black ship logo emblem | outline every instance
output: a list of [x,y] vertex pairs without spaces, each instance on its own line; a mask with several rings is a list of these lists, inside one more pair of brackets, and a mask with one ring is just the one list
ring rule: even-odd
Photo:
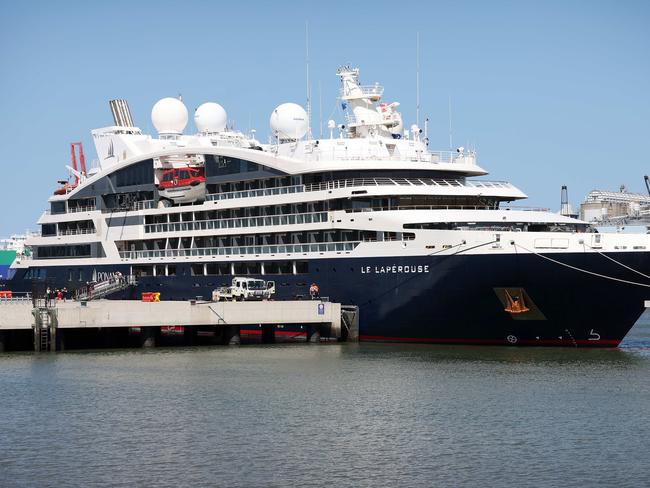
[[105,159],[115,158],[114,149],[114,144],[112,140],[109,142],[108,153]]

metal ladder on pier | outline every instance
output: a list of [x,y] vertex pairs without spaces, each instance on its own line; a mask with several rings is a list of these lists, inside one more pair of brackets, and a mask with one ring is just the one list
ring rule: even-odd
[[50,305],[47,299],[44,304],[40,304],[32,310],[35,319],[34,328],[34,352],[56,351],[56,330],[58,325],[56,308]]
[[132,275],[128,275],[126,276],[117,276],[98,282],[90,284],[80,290],[76,298],[79,301],[86,301],[99,299],[128,288],[137,285],[136,277]]

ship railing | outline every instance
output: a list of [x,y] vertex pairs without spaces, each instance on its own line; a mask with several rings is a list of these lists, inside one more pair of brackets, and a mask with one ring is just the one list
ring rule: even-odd
[[155,201],[156,200],[142,200],[144,201],[139,201],[135,202],[133,206],[133,210],[138,210],[151,209],[156,208]]
[[293,186],[278,187],[235,191],[219,193],[210,193],[206,195],[206,200],[212,201],[215,200],[223,200],[243,198],[257,197],[279,195],[304,192],[305,188],[304,185],[291,185]]
[[[392,154],[376,149],[370,153],[360,150],[349,149],[344,146],[340,147],[335,147],[323,145],[309,151],[304,155],[305,159],[310,161],[317,160],[354,161],[392,161],[417,162],[439,164],[476,164],[476,155],[473,153],[460,153],[452,151],[433,151],[425,150],[423,145],[411,147],[405,151],[403,147],[396,151]],[[356,117],[349,115],[349,123],[357,123]]]
[[102,281],[90,283],[76,291],[75,296],[75,300],[84,301],[102,298],[109,295],[125,289],[131,286],[137,286],[137,279],[135,275],[123,275],[119,274],[117,275],[111,276],[107,279]]
[[27,302],[31,302],[32,298],[31,293],[27,292],[12,292],[11,297],[9,297],[4,294],[0,294],[0,304],[5,304],[9,305],[14,304],[21,304]]
[[498,207],[501,210],[518,210],[525,211],[546,212],[551,212],[550,208],[544,207],[527,206],[521,205],[506,205]]
[[509,189],[514,187],[511,183],[503,181],[485,181],[481,180],[473,181],[463,181],[455,179],[439,179],[417,178],[395,178],[382,177],[378,178],[360,178],[337,180],[305,185],[305,191],[318,191],[352,187],[375,186],[420,186],[453,187],[486,188]]
[[115,208],[104,208],[100,211],[103,213],[117,213],[122,212],[137,211],[147,209],[152,209],[156,208],[155,200],[144,200],[140,201],[137,201],[127,205]]
[[387,185],[453,187],[486,188],[510,189],[515,187],[510,183],[505,181],[489,181],[485,180],[465,181],[454,179],[410,178],[359,178],[339,180],[303,185],[294,185],[290,186],[216,193],[210,193],[206,195],[206,200],[223,200],[288,194],[312,191],[319,191],[343,188],[369,186],[383,186]]
[[243,246],[221,247],[178,249],[152,250],[120,251],[120,258],[123,260],[133,260],[159,258],[182,257],[236,256],[244,256],[249,255],[256,256],[264,254],[320,253],[331,252],[341,253],[343,252],[348,253],[354,250],[361,241],[346,241],[344,242],[312,243],[306,244],[287,244],[252,246]]
[[61,236],[79,235],[92,234],[96,233],[96,230],[93,228],[84,228],[82,229],[69,229],[61,231],[58,231],[56,235]]
[[95,205],[91,205],[93,206],[78,206],[68,207],[67,212],[67,213],[71,213],[86,212],[94,211],[97,209]]
[[523,211],[550,212],[549,208],[536,207],[530,206],[518,206],[512,205],[495,207],[488,205],[398,205],[400,206],[380,207],[368,207],[345,209],[345,213],[372,212],[384,211],[403,210],[518,210]]
[[223,219],[217,220],[202,220],[182,222],[155,223],[145,224],[145,233],[213,230],[239,228],[271,226],[287,225],[310,224],[328,222],[328,212],[316,212],[314,213],[306,213],[264,216],[259,216]]
[[415,239],[414,233],[410,232],[398,232],[399,235],[393,235],[389,236],[385,235],[382,239],[376,237],[372,237],[366,236],[361,239],[362,242],[395,242],[410,241]]
[[[358,86],[353,91],[364,97],[382,97],[384,90],[384,86],[377,84],[373,85],[362,85]],[[346,90],[342,88],[339,92],[341,98],[347,98],[351,96],[351,94],[346,92]]]
[[422,155],[422,159],[427,160],[433,163],[453,163],[458,157],[458,153],[450,151],[430,151],[426,154]]
[[[396,125],[401,122],[401,118],[399,114],[395,113],[372,113],[372,116],[366,116],[366,118],[359,118],[351,112],[345,112],[345,119],[349,127],[364,125],[384,125],[388,124],[392,125]],[[323,151],[327,153],[327,150]]]

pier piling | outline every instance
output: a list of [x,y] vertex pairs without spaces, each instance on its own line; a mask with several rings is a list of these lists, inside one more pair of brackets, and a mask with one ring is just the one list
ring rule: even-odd
[[319,328],[317,325],[307,325],[306,328],[307,338],[307,342],[312,343],[316,343],[320,342],[321,336]]
[[158,340],[160,329],[159,327],[141,327],[141,338],[140,340],[142,348],[152,348],[156,347]]
[[184,344],[188,346],[192,346],[196,344],[197,340],[197,328],[193,326],[185,326],[183,332],[184,340]]
[[224,325],[225,331],[225,344],[230,345],[239,345],[241,342],[240,329],[240,325]]
[[275,332],[276,326],[273,324],[266,324],[262,326],[262,343],[268,344],[275,343]]

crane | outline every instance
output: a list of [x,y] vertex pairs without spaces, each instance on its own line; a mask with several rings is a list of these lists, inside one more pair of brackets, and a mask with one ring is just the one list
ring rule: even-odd
[[[70,142],[71,158],[72,167],[71,171],[75,178],[75,187],[79,182],[79,180],[86,177],[87,173],[85,164],[85,160],[82,143],[80,142]],[[78,147],[79,154],[80,172],[77,168],[77,159],[75,150]],[[69,170],[71,168],[68,166]]]

